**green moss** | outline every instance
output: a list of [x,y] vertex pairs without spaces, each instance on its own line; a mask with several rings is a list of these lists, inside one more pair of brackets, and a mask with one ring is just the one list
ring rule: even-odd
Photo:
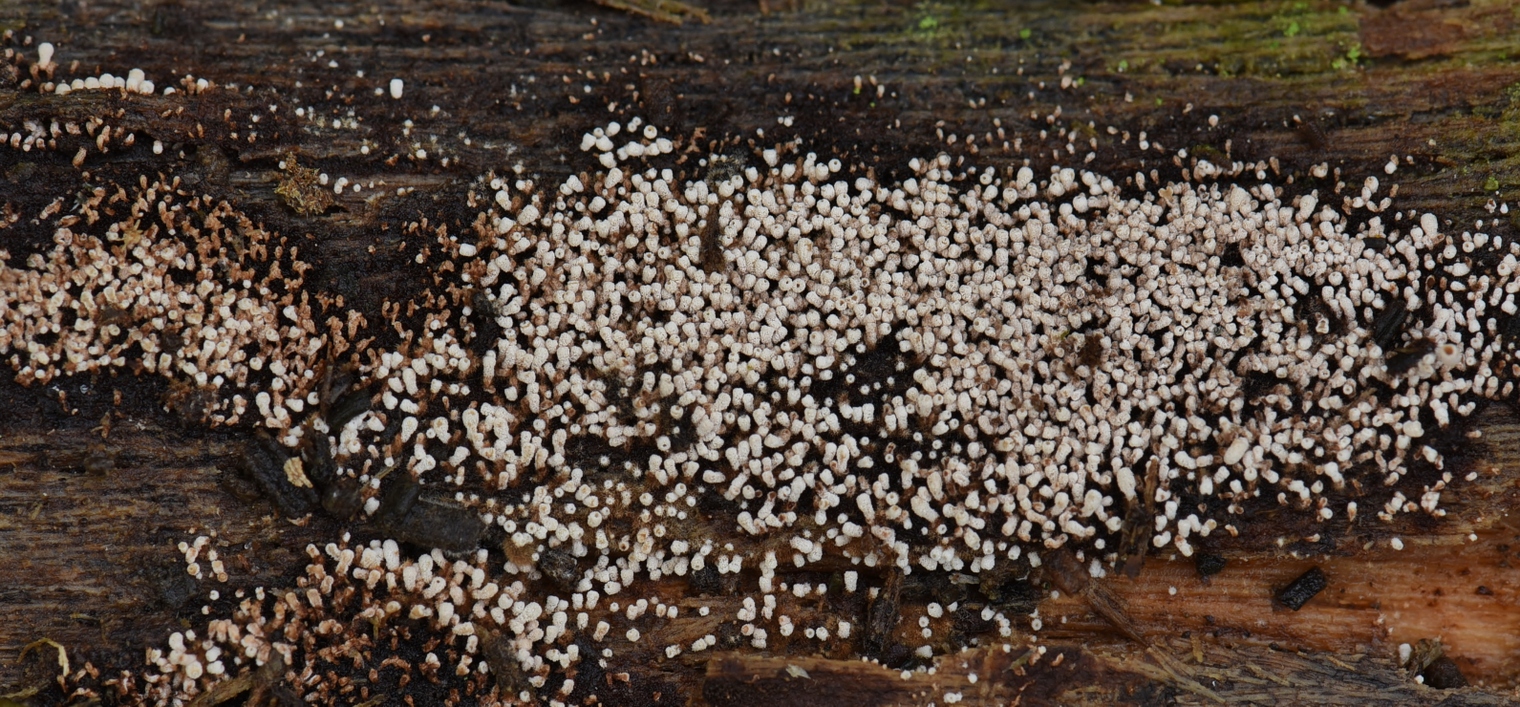
[[908,15],[909,25],[906,35],[921,42],[927,42],[938,45],[963,44],[967,38],[966,25],[962,17],[966,8],[937,2],[926,1],[914,5]]
[[[1259,77],[1291,77],[1332,73],[1359,64],[1363,53],[1358,42],[1358,16],[1339,1],[1283,2],[1279,0],[1247,0],[1206,11],[1182,3],[1178,9],[1137,9],[1074,25],[1063,25],[1060,33],[1040,30],[1066,15],[1045,4],[1006,6],[979,0],[967,2],[920,0],[908,6],[882,11],[879,15],[890,23],[835,40],[854,51],[871,46],[889,46],[915,54],[927,50],[948,63],[964,64],[965,57],[976,51],[1003,56],[1029,45],[1051,53],[1046,57],[1070,56],[1091,48],[1106,56],[1107,71],[1129,75],[1172,74],[1200,67],[1222,76]],[[861,1],[831,5],[843,20],[864,11],[883,10],[882,6]]]
[[1361,44],[1357,42],[1348,47],[1343,55],[1332,62],[1330,67],[1338,71],[1358,66],[1363,56]]

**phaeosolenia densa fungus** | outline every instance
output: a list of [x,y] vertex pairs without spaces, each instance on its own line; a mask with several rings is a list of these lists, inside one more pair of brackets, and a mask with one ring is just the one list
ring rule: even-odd
[[[1346,485],[1383,520],[1407,511],[1439,515],[1451,474],[1413,486],[1404,476],[1445,463],[1431,439],[1486,401],[1514,395],[1519,244],[1445,226],[1433,214],[1389,224],[1373,177],[1350,206],[1264,182],[1264,164],[1194,162],[1187,180],[1166,183],[1069,167],[981,167],[930,154],[910,161],[911,177],[882,182],[790,141],[676,165],[691,143],[635,119],[587,132],[575,173],[551,185],[495,173],[482,178],[477,231],[434,236],[416,258],[442,281],[377,323],[306,289],[302,247],[169,175],[100,185],[74,203],[37,217],[54,229],[52,245],[20,259],[0,252],[0,356],[25,385],[104,370],[163,377],[198,391],[206,424],[249,431],[248,465],[283,513],[350,516],[394,538],[356,544],[347,536],[306,548],[311,563],[293,587],[238,593],[236,607],[148,652],[149,667],[107,682],[119,700],[161,703],[201,695],[218,683],[279,659],[306,701],[361,701],[380,688],[333,677],[354,654],[396,670],[386,680],[447,681],[473,700],[579,702],[607,685],[574,677],[646,648],[667,657],[716,646],[715,637],[650,647],[648,619],[695,612],[646,592],[661,578],[685,578],[721,593],[739,645],[895,643],[896,584],[872,588],[867,613],[800,624],[787,612],[834,591],[865,592],[854,569],[846,586],[777,582],[777,568],[835,561],[887,577],[936,572],[973,576],[1063,552],[1096,577],[1115,567],[1125,520],[1136,524],[1140,544],[1187,556],[1259,498],[1326,521],[1354,510]],[[1011,642],[1028,642],[1039,620],[986,607],[973,616]],[[417,656],[393,652],[402,633],[428,646]],[[9,150],[50,140],[42,134],[8,136]],[[713,538],[735,532],[756,541],[743,551]],[[379,326],[400,332],[390,348],[369,339]]]

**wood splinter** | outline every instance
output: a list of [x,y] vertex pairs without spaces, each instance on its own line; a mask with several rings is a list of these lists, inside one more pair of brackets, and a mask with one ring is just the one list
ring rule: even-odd
[[1148,648],[1152,647],[1152,643],[1142,635],[1136,625],[1115,595],[1105,587],[1090,580],[1087,571],[1069,551],[1062,549],[1051,556],[1047,562],[1050,580],[1063,592],[1080,596],[1101,616],[1111,625],[1126,637]]

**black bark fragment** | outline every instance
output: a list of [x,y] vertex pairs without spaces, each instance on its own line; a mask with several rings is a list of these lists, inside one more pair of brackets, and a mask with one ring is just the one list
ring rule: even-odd
[[1278,591],[1275,598],[1279,603],[1295,611],[1299,609],[1328,585],[1328,577],[1317,567],[1313,567]]

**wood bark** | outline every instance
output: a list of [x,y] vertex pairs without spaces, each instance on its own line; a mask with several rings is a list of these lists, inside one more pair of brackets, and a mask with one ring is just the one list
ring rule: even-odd
[[[139,67],[165,86],[191,74],[221,86],[185,101],[94,92],[44,96],[13,81],[0,88],[0,129],[9,136],[31,122],[109,116],[138,143],[71,163],[72,152],[0,150],[0,202],[22,217],[0,232],[0,251],[34,253],[52,234],[32,217],[91,178],[173,173],[310,247],[312,289],[340,295],[375,320],[384,301],[403,301],[416,287],[403,267],[371,255],[370,247],[424,218],[463,231],[475,217],[464,196],[482,173],[523,171],[549,184],[566,173],[582,133],[615,117],[639,115],[705,150],[791,139],[884,176],[905,174],[908,157],[943,152],[993,165],[1090,162],[1100,172],[1178,174],[1174,151],[1242,161],[1273,160],[1262,176],[1293,189],[1354,196],[1367,174],[1398,185],[1397,206],[1514,239],[1519,212],[1494,211],[1520,184],[1520,64],[1513,63],[1520,12],[1507,2],[1399,2],[1387,8],[1332,2],[1018,4],[1012,7],[934,3],[815,3],[763,13],[757,3],[708,2],[712,23],[672,26],[587,3],[506,3],[493,0],[390,3],[98,2],[0,3],[9,48],[29,55],[46,39],[73,76]],[[1189,559],[1153,555],[1136,578],[1114,577],[1075,595],[1045,583],[1023,602],[1042,617],[1046,655],[1002,652],[994,630],[939,626],[938,637],[964,632],[965,650],[938,660],[936,674],[910,677],[865,662],[848,640],[823,653],[707,652],[651,661],[634,682],[663,685],[677,704],[921,704],[956,690],[971,704],[1352,704],[1512,704],[1520,671],[1520,505],[1520,419],[1498,404],[1448,442],[1457,465],[1478,475],[1446,498],[1446,518],[1403,515],[1389,525],[1372,516],[1320,525],[1287,510],[1239,519],[1238,537],[1216,537],[1207,550],[1228,559],[1227,570],[1204,582]],[[202,618],[176,542],[216,533],[237,586],[287,586],[304,561],[304,547],[342,533],[331,518],[288,523],[230,473],[247,430],[214,430],[166,411],[164,385],[127,374],[27,387],[2,376],[0,440],[0,694],[46,681],[51,654],[22,648],[45,636],[104,670],[139,669],[144,649]],[[282,158],[374,187],[341,195],[318,215],[301,215],[279,193]],[[1437,693],[1397,666],[1397,645],[1438,638],[1474,687]],[[1330,587],[1297,612],[1273,604],[1272,593],[1313,565],[1327,573]],[[691,611],[650,640],[688,643],[713,629]],[[922,582],[903,591],[904,606],[927,604],[946,587]],[[1144,647],[1098,605],[1110,597]],[[393,76],[406,82],[402,99],[377,94]],[[263,116],[256,135],[236,133],[251,113]],[[681,582],[669,583],[670,602],[692,599]],[[351,107],[358,122],[334,129]],[[1081,137],[1056,139],[1058,124]]]

